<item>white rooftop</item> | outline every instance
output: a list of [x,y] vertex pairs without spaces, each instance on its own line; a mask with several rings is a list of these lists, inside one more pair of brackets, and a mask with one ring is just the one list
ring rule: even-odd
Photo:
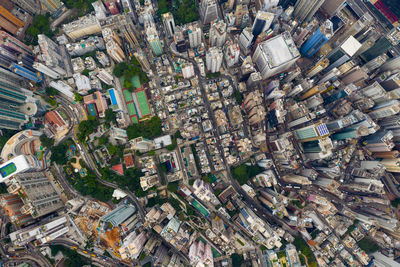
[[0,183],[4,182],[7,179],[18,173],[29,170],[31,167],[28,161],[24,155],[19,155],[4,163],[0,165]]
[[352,36],[351,36],[347,38],[346,41],[343,42],[341,46],[342,50],[347,53],[350,57],[354,55],[360,48],[362,45],[359,41]]
[[267,56],[269,60],[269,63],[271,67],[275,66],[279,66],[291,60],[299,55],[299,53],[290,36],[286,36],[283,34],[275,37],[271,39],[265,41],[261,44],[264,52]]

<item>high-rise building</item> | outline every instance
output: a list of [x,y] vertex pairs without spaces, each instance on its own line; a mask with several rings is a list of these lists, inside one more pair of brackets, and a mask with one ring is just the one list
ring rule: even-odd
[[101,230],[105,230],[119,226],[136,212],[136,208],[134,206],[126,204],[123,204],[100,218],[98,228]]
[[174,41],[176,48],[179,53],[183,53],[187,51],[186,39],[185,38],[183,32],[179,30],[180,31],[176,31],[174,35]]
[[295,45],[291,37],[289,32],[285,32],[282,34],[274,37],[263,42],[258,45],[253,55],[252,59],[258,68],[264,80],[275,75],[283,72],[290,68],[296,61],[300,56],[300,54]]
[[39,34],[38,37],[38,43],[40,48],[41,54],[41,58],[46,66],[50,68],[61,76],[63,76],[67,74],[67,67],[65,64],[64,57],[68,57],[68,55],[63,56],[63,52],[61,47],[49,38],[43,34]]
[[66,35],[70,38],[74,40],[88,35],[93,35],[101,33],[102,28],[98,20],[95,15],[87,15],[85,16],[79,18],[79,19],[67,24],[63,24],[63,30]]
[[235,43],[228,45],[226,48],[225,56],[225,60],[227,64],[228,67],[231,67],[238,63],[239,63],[240,49],[238,44],[236,43]]
[[244,53],[247,54],[251,51],[250,50],[254,37],[252,33],[252,29],[249,27],[246,28],[245,27],[239,37],[239,44]]
[[227,31],[226,33],[227,24],[222,20],[217,20],[213,22],[212,22],[210,30],[209,38],[210,46],[215,46],[220,47],[225,43]]
[[383,72],[390,71],[400,70],[400,56],[398,56],[394,58],[387,61],[379,68],[379,72]]
[[98,0],[94,2],[93,1],[92,5],[95,12],[95,15],[98,20],[102,20],[106,18],[106,14],[107,12],[103,3],[101,0]]
[[199,26],[198,22],[193,22],[189,24],[188,23],[187,30],[189,41],[190,47],[192,48],[196,48],[200,46],[202,41],[202,31],[200,27]]
[[134,231],[124,238],[122,245],[119,250],[122,260],[131,259],[137,259],[139,256],[147,240],[147,237],[145,232],[140,232],[142,233],[138,234]]
[[37,245],[44,244],[52,240],[65,234],[70,230],[68,225],[72,223],[68,219],[67,215],[64,215],[42,225],[35,225],[20,229],[14,232],[10,233],[10,238],[12,243],[16,246],[23,246],[27,244],[32,241],[34,241],[34,244]]
[[295,137],[301,142],[313,141],[327,137],[329,135],[329,131],[327,128],[326,124],[322,123],[318,123],[313,125],[307,126],[293,131]]
[[256,15],[252,28],[252,33],[255,39],[261,33],[267,31],[270,27],[275,16],[275,14],[268,12],[264,12],[266,11],[259,10]]
[[164,26],[164,28],[167,32],[169,36],[169,37],[173,37],[175,33],[175,25],[174,18],[171,12],[166,13],[162,14],[162,18]]
[[41,166],[39,162],[31,156],[19,155],[11,159],[0,165],[0,183],[4,182],[12,177],[17,174],[25,172],[37,170],[41,168]]
[[45,172],[27,172],[25,173],[20,173],[7,180],[6,184],[8,185],[7,191],[12,194],[23,195],[22,200],[24,204],[20,211],[25,214],[30,214],[33,218],[37,218],[55,211],[63,207],[63,203],[49,179],[50,174]]
[[24,23],[14,15],[2,6],[0,6],[0,27],[13,35],[16,35],[19,30],[24,27]]
[[40,0],[40,1],[44,6],[50,13],[54,13],[58,10],[63,6],[63,2],[62,2],[59,0]]
[[[15,83],[13,81],[16,77],[13,75],[18,76],[13,73],[7,71],[0,68],[0,128],[11,129],[15,130],[20,129],[23,125],[27,123],[29,119],[28,115],[35,115],[30,113],[34,112],[33,106],[35,105],[32,92],[21,88]],[[29,106],[31,106],[29,110],[28,109]]]
[[327,0],[321,5],[320,10],[326,17],[331,18],[333,15],[344,7],[344,4],[345,0]]
[[190,62],[186,62],[181,66],[182,68],[182,73],[184,78],[187,79],[188,79],[194,76],[195,75],[194,68],[193,64]]
[[367,61],[369,61],[375,58],[384,53],[388,50],[393,47],[394,43],[391,42],[390,39],[389,39],[385,37],[381,37],[373,46],[363,53],[362,53],[360,57],[364,60]]
[[222,64],[223,56],[221,49],[216,47],[212,47],[207,51],[206,56],[206,62],[207,70],[212,73],[219,72],[220,69]]
[[201,0],[200,6],[199,10],[201,19],[203,24],[208,24],[213,21],[217,19],[218,19],[218,5],[216,0]]
[[125,58],[125,56],[124,52],[121,47],[122,45],[120,38],[118,36],[115,31],[114,31],[110,28],[103,28],[102,31],[103,38],[106,43],[107,54],[108,53],[112,59],[119,63],[123,62]]
[[10,0],[14,3],[20,7],[24,10],[31,14],[35,14],[40,12],[40,9],[39,4],[37,1],[33,0]]
[[330,64],[325,70],[325,72],[329,72],[331,70],[340,66],[344,63],[350,60],[355,54],[361,46],[361,43],[356,40],[353,36],[349,36],[344,42],[339,45],[334,49],[325,57],[329,60]]
[[154,25],[150,25],[146,27],[146,32],[147,40],[151,47],[153,51],[153,52],[156,56],[160,56],[163,53],[163,49],[162,44],[159,38],[158,33]]
[[202,266],[213,267],[214,265],[213,260],[213,256],[212,252],[211,247],[207,242],[206,246],[202,241],[195,242],[197,241],[193,242],[191,246],[190,245],[189,254],[190,264],[193,266],[198,266],[197,264],[201,262]]
[[278,6],[279,2],[279,0],[256,0],[256,6],[258,10],[261,9],[265,11],[267,11],[274,7]]
[[333,35],[333,25],[331,21],[330,20],[326,20],[322,26],[316,30],[316,31],[302,46],[300,50],[301,54],[304,56],[308,57],[312,57]]
[[388,117],[396,114],[400,112],[400,101],[396,100],[392,100],[376,105],[368,115],[373,119],[380,119]]
[[149,61],[148,61],[146,56],[142,50],[137,50],[134,54],[135,58],[137,59],[143,70],[147,72],[148,71],[150,70],[150,65]]
[[116,0],[103,0],[108,9],[112,15],[115,15],[119,13],[118,5],[118,1]]
[[294,8],[294,17],[297,19],[301,22],[309,22],[314,15],[324,2],[326,0],[298,0],[295,5]]
[[307,72],[306,71],[306,76],[309,78],[311,78],[316,75],[327,67],[329,66],[329,60],[325,58],[326,59],[321,60]]
[[106,20],[102,21],[102,27],[109,27],[116,31],[120,32],[120,34],[122,34],[132,47],[136,47],[139,46],[139,42],[136,36],[137,36],[136,30],[131,17],[127,14],[123,13],[125,14],[120,14],[112,16],[107,17]]

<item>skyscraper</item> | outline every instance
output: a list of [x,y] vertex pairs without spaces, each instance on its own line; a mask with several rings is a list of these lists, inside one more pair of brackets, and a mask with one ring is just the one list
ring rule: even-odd
[[65,65],[63,53],[61,50],[62,48],[48,37],[42,34],[38,34],[38,42],[40,49],[41,53],[41,57],[45,65],[50,68],[54,71],[58,73],[59,75],[63,76],[67,74],[67,66]]
[[295,130],[294,131],[294,136],[301,142],[313,141],[327,137],[329,135],[329,131],[327,128],[326,124],[322,123],[312,125],[308,126]]
[[294,17],[300,21],[301,22],[307,22],[311,20],[311,19],[324,2],[326,0],[298,0],[295,5],[294,8]]
[[118,1],[114,0],[103,0],[108,9],[112,15],[115,15],[119,13],[118,5]]
[[263,78],[266,79],[275,75],[283,72],[291,67],[296,61],[300,56],[300,54],[295,45],[291,37],[289,32],[285,32],[282,34],[274,37],[263,42],[258,45],[253,55],[252,59],[257,66]]
[[121,47],[122,44],[120,39],[116,33],[110,28],[103,28],[102,33],[105,43],[106,41],[106,46],[107,52],[111,57],[114,60],[119,63],[123,62],[125,58],[125,55]]
[[156,56],[160,56],[163,52],[163,48],[161,42],[159,38],[158,33],[154,25],[151,24],[146,27],[146,32],[147,40],[151,47],[153,51],[153,52]]
[[63,207],[64,205],[48,177],[51,174],[44,172],[27,172],[25,173],[20,173],[15,175],[7,181],[8,187],[8,191],[13,194],[19,194],[24,195],[23,201],[25,205],[21,207],[21,212],[25,214],[30,214],[33,218],[37,218],[55,211]]
[[212,23],[210,30],[209,38],[210,46],[214,46],[221,47],[225,43],[227,31],[226,33],[226,23],[222,20],[217,20]]
[[212,73],[219,72],[220,69],[222,64],[223,56],[221,49],[220,49],[216,47],[212,47],[207,51],[206,58],[206,62],[207,70]]
[[148,61],[146,56],[142,50],[139,50],[134,53],[135,58],[137,59],[143,70],[147,72],[148,71],[150,70],[150,66],[149,61]]
[[201,45],[202,31],[200,27],[199,28],[198,22],[193,22],[189,24],[188,25],[187,30],[189,41],[190,47],[192,48],[196,48]]
[[326,15],[326,17],[330,18],[338,11],[342,8],[343,8],[345,0],[326,0],[328,1],[324,1],[320,8],[321,12]]
[[300,50],[300,51],[302,55],[307,57],[311,57],[329,40],[332,35],[333,37],[333,25],[331,21],[327,20],[321,27],[317,29],[315,33],[303,44]]
[[268,12],[264,12],[266,11],[259,10],[256,15],[252,28],[252,33],[255,39],[260,33],[264,32],[269,29],[273,20],[274,20],[275,14]]
[[199,10],[201,19],[203,24],[208,24],[213,21],[217,19],[218,19],[218,6],[216,0],[201,0],[200,6]]
[[175,24],[174,19],[172,13],[169,12],[167,13],[162,14],[162,18],[164,26],[164,28],[167,32],[169,36],[169,37],[173,37],[175,33]]

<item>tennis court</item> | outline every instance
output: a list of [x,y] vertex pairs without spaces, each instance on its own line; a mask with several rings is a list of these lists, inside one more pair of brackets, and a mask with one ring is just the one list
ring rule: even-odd
[[131,116],[137,115],[136,114],[136,109],[134,103],[128,103],[127,105],[130,117]]
[[138,101],[142,115],[142,116],[146,116],[150,114],[150,108],[149,108],[146,95],[144,91],[141,91],[136,93],[136,97]]
[[17,170],[17,168],[15,164],[14,163],[10,163],[4,166],[5,167],[0,168],[0,173],[3,178],[4,178],[13,173]]

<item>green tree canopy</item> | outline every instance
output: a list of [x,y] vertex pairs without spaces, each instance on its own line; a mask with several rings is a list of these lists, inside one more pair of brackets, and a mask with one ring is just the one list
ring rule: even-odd
[[42,145],[43,146],[49,148],[53,146],[54,142],[54,140],[50,138],[49,138],[44,134],[43,133],[40,137],[40,141]]
[[136,124],[130,125],[127,129],[127,134],[129,139],[131,139],[139,137],[144,137],[148,139],[152,139],[161,135],[162,135],[162,127],[161,120],[159,117],[155,116],[149,120]]
[[116,117],[114,111],[110,108],[108,108],[105,112],[105,118],[106,122],[111,123],[109,122],[114,122],[116,121]]

